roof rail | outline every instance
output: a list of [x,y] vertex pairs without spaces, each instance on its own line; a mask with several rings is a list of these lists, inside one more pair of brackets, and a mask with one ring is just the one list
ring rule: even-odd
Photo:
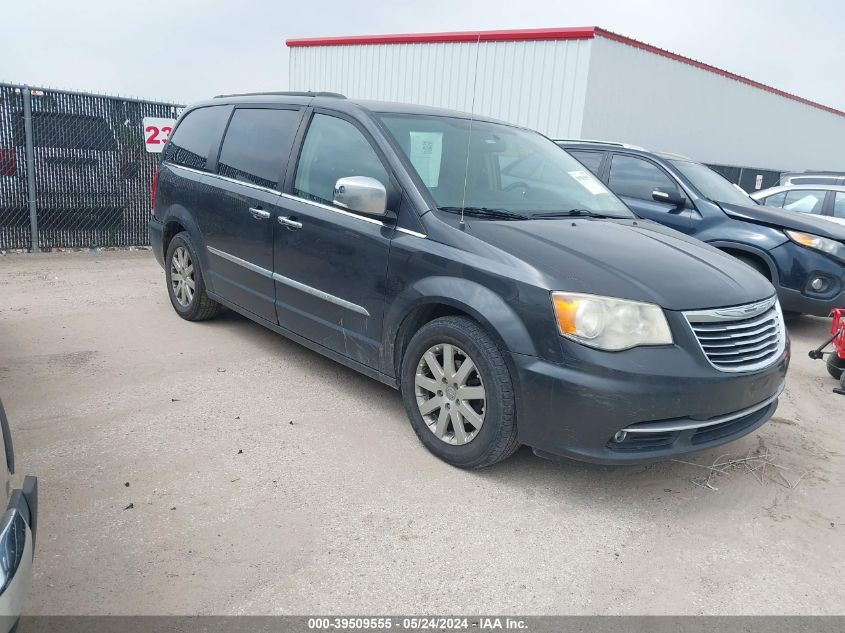
[[693,160],[684,155],[680,154],[669,152],[658,151],[653,153],[663,158],[681,160],[690,161]]
[[216,95],[214,98],[244,97],[249,96],[288,96],[311,97],[329,97],[333,98],[346,99],[345,95],[338,93],[323,91],[279,91],[275,92],[262,92],[240,93],[220,95]]
[[841,177],[845,177],[845,172],[840,171],[816,170],[806,170],[802,172],[792,171],[783,172],[781,176],[818,176]]
[[590,139],[552,139],[559,144],[563,143],[582,144],[590,144],[607,145],[611,146],[637,150],[648,151],[643,147],[626,143],[620,142],[600,140]]

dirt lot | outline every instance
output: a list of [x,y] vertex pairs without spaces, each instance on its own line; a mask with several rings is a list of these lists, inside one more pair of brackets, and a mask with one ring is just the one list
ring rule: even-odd
[[179,320],[168,303],[162,272],[148,251],[4,256],[0,262],[0,389],[13,429],[19,474],[37,473],[41,486],[38,549],[28,614],[520,613],[619,614],[728,614],[845,613],[845,440],[845,398],[835,395],[823,364],[805,357],[826,333],[826,320],[805,318],[791,328],[794,354],[787,390],[773,421],[730,446],[691,457],[698,464],[711,464],[723,453],[744,457],[750,449],[766,448],[793,483],[806,472],[793,489],[739,468],[710,480],[715,490],[695,485],[708,471],[682,462],[620,468],[543,461],[525,449],[503,464],[481,472],[463,472],[439,462],[422,448],[407,422],[398,393],[288,341],[233,313],[199,325]]

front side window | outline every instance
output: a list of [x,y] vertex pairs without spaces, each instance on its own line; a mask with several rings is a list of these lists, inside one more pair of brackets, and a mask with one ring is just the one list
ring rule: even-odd
[[833,216],[839,218],[845,219],[845,192],[836,192],[834,201],[833,210]]
[[300,117],[300,110],[272,109],[239,109],[235,110],[226,132],[218,163],[218,174],[228,177],[269,188],[276,187],[284,164],[288,157]]
[[570,154],[589,169],[594,174],[598,175],[603,158],[603,152],[591,151],[580,151],[568,150]]
[[163,152],[163,160],[195,169],[206,169],[208,162],[208,156],[213,142],[218,141],[229,110],[227,106],[211,106],[196,109],[187,113],[165,145]]
[[613,217],[634,217],[625,205],[582,165],[553,142],[535,132],[502,124],[446,116],[382,113],[379,117],[439,209],[450,211],[458,209],[482,211],[503,211],[531,217],[552,213],[565,213],[581,210]]
[[762,200],[762,203],[767,206],[778,207],[782,207],[783,205],[786,194],[786,192],[782,192],[769,196]]
[[660,168],[650,162],[643,159],[622,155],[614,155],[611,162],[609,178],[609,184],[611,188],[617,195],[626,196],[643,200],[653,200],[652,193],[659,189],[667,192],[678,191],[677,186]]
[[821,214],[823,203],[826,195],[826,191],[820,190],[794,190],[787,192],[783,205],[784,209],[801,213],[819,215]]
[[376,179],[387,188],[389,183],[388,174],[371,145],[357,127],[347,121],[330,115],[316,114],[310,123],[298,162],[294,185],[294,195],[324,204],[331,205],[336,181],[341,178],[353,176],[364,176]]

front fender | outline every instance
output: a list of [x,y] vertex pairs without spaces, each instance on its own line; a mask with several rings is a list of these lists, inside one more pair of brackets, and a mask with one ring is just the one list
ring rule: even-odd
[[423,306],[446,305],[465,312],[480,323],[504,348],[513,353],[537,356],[537,349],[535,343],[517,312],[500,296],[481,284],[467,279],[443,276],[433,276],[420,279],[407,287],[391,301],[385,316],[382,367],[384,372],[394,376],[395,370],[394,364],[398,334],[407,317]]

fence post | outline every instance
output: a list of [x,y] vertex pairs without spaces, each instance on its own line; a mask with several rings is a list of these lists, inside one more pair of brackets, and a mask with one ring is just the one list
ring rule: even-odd
[[32,117],[31,98],[31,89],[25,85],[22,89],[24,112],[25,146],[25,155],[28,191],[28,198],[30,217],[32,252],[39,252],[38,227],[37,215],[35,169]]

